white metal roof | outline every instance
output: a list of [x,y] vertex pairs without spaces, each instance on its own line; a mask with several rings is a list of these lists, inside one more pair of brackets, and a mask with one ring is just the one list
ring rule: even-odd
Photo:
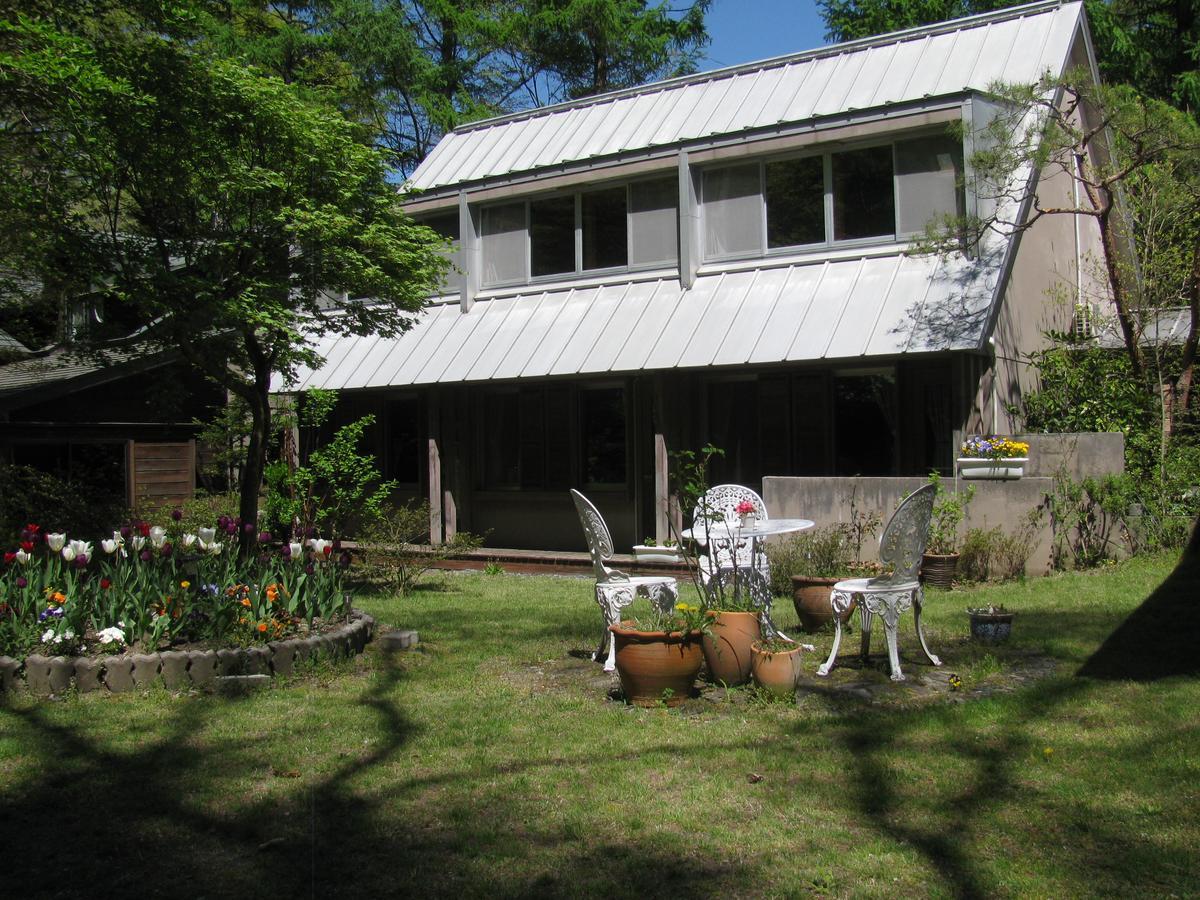
[[686,291],[675,278],[529,292],[478,301],[464,314],[456,303],[430,307],[410,331],[395,339],[329,336],[315,346],[327,362],[316,371],[302,370],[293,385],[276,384],[276,390],[373,388],[724,366],[756,365],[821,359],[851,361],[865,357],[976,348],[981,344],[999,268],[994,263],[893,254],[787,264],[703,275]]
[[856,111],[881,108],[984,88],[997,81],[1034,82],[1049,69],[1055,76],[1063,72],[1082,12],[1082,3],[1053,0],[667,81],[464,126],[446,135],[412,175],[408,186],[427,190],[660,147],[665,148]]

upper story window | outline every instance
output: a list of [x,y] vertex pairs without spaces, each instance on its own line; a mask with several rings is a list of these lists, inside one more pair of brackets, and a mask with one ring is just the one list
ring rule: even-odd
[[890,143],[710,169],[703,173],[702,186],[705,258],[714,259],[760,255],[783,249],[826,247],[841,242],[868,242],[910,237],[923,231],[927,222],[938,215],[963,213],[961,145],[946,135],[929,135]]
[[[427,226],[450,242],[446,255],[451,264],[457,269],[461,269],[463,265],[461,250],[459,218],[458,208],[452,210],[433,213],[415,217],[415,221],[419,224]],[[448,281],[454,278],[454,270],[445,275]]]
[[672,177],[484,207],[481,216],[481,282],[488,286],[521,283],[534,279],[579,275],[594,271],[647,267],[673,264],[678,260],[677,183]]

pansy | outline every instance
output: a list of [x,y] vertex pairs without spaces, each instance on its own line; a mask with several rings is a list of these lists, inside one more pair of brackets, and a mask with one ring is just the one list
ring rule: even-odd
[[123,630],[115,625],[97,632],[97,636],[101,644],[110,644],[114,643],[121,644],[125,644],[125,636]]

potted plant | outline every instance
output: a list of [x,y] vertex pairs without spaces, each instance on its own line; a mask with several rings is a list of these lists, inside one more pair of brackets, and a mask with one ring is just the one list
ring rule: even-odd
[[767,691],[778,696],[793,696],[801,671],[803,646],[797,643],[779,637],[756,641],[752,646],[752,670],[755,683]]
[[731,686],[747,683],[751,676],[751,645],[762,637],[759,613],[748,592],[726,589],[714,590],[705,595],[704,605],[710,626],[702,638],[702,647],[708,672],[712,680]]
[[964,491],[947,491],[938,473],[931,473],[930,478],[936,490],[926,547],[922,561],[921,572],[926,584],[949,589],[952,585],[959,558],[959,542],[958,531],[965,517],[966,509],[974,495],[974,485],[970,486]]
[[1028,460],[1029,444],[998,436],[972,436],[965,441],[960,448],[957,464],[960,475],[965,479],[1004,480],[1016,480],[1023,476],[1024,465]]
[[642,544],[634,545],[633,550],[635,560],[640,563],[649,562],[657,562],[678,564],[681,560],[678,544],[674,539],[665,539],[660,546],[655,538],[647,537]]
[[1007,641],[1011,634],[1012,621],[1015,614],[1009,611],[1002,605],[989,605],[985,607],[967,608],[967,612],[970,618],[970,627],[972,639],[978,642],[988,644],[995,644]]
[[709,620],[699,606],[679,602],[669,613],[654,611],[608,626],[614,637],[616,666],[626,701],[639,706],[678,705],[689,697],[704,658],[701,646],[702,636],[709,627]]

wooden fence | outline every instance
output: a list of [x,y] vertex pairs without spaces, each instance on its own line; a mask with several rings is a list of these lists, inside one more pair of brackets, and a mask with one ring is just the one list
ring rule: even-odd
[[193,440],[185,442],[149,442],[129,441],[126,445],[126,479],[127,499],[130,507],[159,507],[178,504],[195,496],[196,444]]

